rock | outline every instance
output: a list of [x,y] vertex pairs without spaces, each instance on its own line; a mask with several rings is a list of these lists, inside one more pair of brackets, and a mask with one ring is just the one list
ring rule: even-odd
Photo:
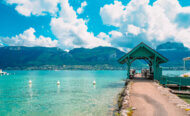
[[130,88],[131,84],[128,82],[124,89],[122,91],[119,95],[118,102],[119,112],[120,116],[127,116],[132,113],[129,109],[128,111],[129,105],[129,100],[128,102],[130,93]]
[[122,110],[121,112],[121,116],[127,116],[127,111],[126,110]]
[[132,107],[132,110],[136,110],[136,107]]
[[124,99],[129,100],[129,96],[125,96]]
[[128,106],[128,102],[129,101],[125,100],[122,105],[123,105],[123,107],[125,110]]

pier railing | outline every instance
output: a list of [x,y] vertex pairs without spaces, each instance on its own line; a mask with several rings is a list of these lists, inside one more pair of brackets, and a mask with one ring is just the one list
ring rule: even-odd
[[190,78],[186,77],[176,77],[162,76],[159,80],[159,82],[167,87],[168,84],[174,84],[179,86],[179,90],[181,87],[182,86],[190,86]]

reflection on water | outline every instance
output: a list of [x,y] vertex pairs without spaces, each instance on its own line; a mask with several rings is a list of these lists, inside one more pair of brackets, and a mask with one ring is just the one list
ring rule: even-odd
[[96,90],[96,85],[94,85],[93,86]]
[[32,99],[33,94],[32,89],[32,84],[29,84],[29,94]]
[[60,85],[57,85],[57,94],[61,93],[60,92]]

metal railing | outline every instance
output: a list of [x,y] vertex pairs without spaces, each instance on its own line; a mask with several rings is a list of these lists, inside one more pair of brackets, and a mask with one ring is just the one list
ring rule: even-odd
[[176,77],[162,76],[159,81],[161,84],[165,85],[166,88],[168,84],[174,84],[179,86],[179,90],[181,90],[181,87],[184,86],[190,86],[190,78],[182,77]]

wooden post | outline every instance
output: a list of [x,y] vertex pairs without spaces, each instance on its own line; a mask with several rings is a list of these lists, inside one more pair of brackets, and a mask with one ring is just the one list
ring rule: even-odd
[[127,79],[130,79],[130,65],[131,64],[127,63]]
[[149,76],[150,79],[154,79],[151,77],[153,76],[152,73],[152,64],[149,64],[150,75]]
[[130,79],[130,59],[128,57],[127,66],[127,79]]
[[160,81],[161,71],[160,67],[159,66],[158,61],[156,64],[156,73],[157,75],[156,76],[158,81]]
[[186,61],[184,59],[184,71],[186,67],[185,65]]
[[157,61],[156,63],[157,56],[155,55],[153,63],[154,75],[154,79],[158,80],[157,79]]

